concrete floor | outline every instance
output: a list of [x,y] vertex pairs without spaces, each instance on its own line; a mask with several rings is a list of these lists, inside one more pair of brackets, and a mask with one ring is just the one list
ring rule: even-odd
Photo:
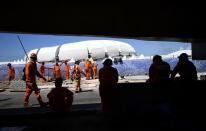
[[[68,88],[69,89],[74,92],[74,97],[73,105],[84,104],[89,104],[100,103],[100,99],[98,90],[99,84],[99,83],[98,79],[94,80],[86,80],[83,78],[81,82],[81,86],[83,91],[79,93],[75,93],[74,91],[75,89],[75,82],[69,81],[71,80],[65,81],[64,80],[63,86]],[[15,108],[23,108],[23,102],[25,86],[25,82],[21,81],[13,81],[8,89],[2,92],[0,92],[0,109]],[[43,99],[43,101],[47,102],[48,101],[47,96],[48,92],[53,88],[54,88],[54,83],[50,82],[51,83],[43,83],[45,84],[38,83],[38,86],[41,90],[41,95]],[[130,77],[125,77],[124,79],[120,79],[119,82],[120,83],[139,82],[145,82],[146,79],[148,79],[144,76],[132,76]],[[39,106],[34,94],[31,94],[29,102],[30,102],[29,105],[31,107],[37,107]]]

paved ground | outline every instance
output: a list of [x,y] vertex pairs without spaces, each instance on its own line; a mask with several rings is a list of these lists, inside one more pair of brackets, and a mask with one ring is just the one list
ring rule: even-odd
[[[82,83],[82,87],[83,91],[79,93],[74,93],[74,100],[73,104],[77,104],[92,103],[99,103],[100,101],[99,95],[98,92],[98,84],[97,80],[92,80],[90,81],[83,81]],[[4,90],[6,91],[0,92],[0,109],[11,108],[22,108],[23,106],[23,100],[24,94],[23,89],[16,90],[18,89],[15,88],[12,88],[8,89]],[[47,97],[46,97],[49,91],[53,88],[54,88],[54,85],[44,85],[38,87],[41,88],[41,95],[44,101],[48,101]],[[34,95],[32,94],[30,97],[30,106],[33,107],[39,106],[37,101]],[[74,91],[74,84],[72,83],[69,84],[65,84],[62,86],[66,87],[72,91]]]
[[[0,92],[0,109],[15,108],[23,108],[23,100],[25,87],[25,83],[22,81],[13,81],[9,88],[4,91]],[[83,79],[81,83],[81,88],[82,86],[83,91],[79,93],[74,93],[74,98],[73,105],[84,104],[89,104],[100,103],[100,99],[98,89],[99,84],[98,79],[94,80],[85,80]],[[41,88],[41,94],[44,101],[48,101],[47,96],[48,92],[53,88],[54,88],[54,83],[50,82],[51,83],[42,84],[38,83],[40,90]],[[121,79],[120,78],[119,83],[140,82],[145,82],[146,77],[144,76],[135,76],[131,77],[125,77],[125,79]],[[65,81],[63,84],[63,86],[68,88],[69,89],[74,92],[75,87],[75,83],[70,81]],[[34,95],[32,94],[30,97],[30,104],[29,102],[30,107],[37,107],[39,106],[37,101]]]

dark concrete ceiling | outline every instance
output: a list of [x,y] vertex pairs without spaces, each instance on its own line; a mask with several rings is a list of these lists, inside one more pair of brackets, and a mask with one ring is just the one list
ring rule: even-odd
[[158,1],[152,2],[153,1],[147,2],[141,0],[135,3],[124,2],[108,3],[67,3],[63,2],[51,3],[37,3],[33,2],[25,3],[8,3],[0,5],[0,32],[19,32],[34,33],[49,34],[82,35],[92,35],[125,37],[146,38],[164,39],[165,38],[177,38],[183,40],[204,40],[206,37],[205,28],[206,30],[206,22],[204,18],[206,10],[201,3],[184,3],[172,2],[174,3]]

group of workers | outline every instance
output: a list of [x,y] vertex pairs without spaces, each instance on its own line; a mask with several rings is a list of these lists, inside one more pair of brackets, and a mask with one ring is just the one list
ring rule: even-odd
[[[177,64],[172,71],[170,68],[170,65],[166,62],[162,60],[161,56],[157,55],[156,54],[153,58],[153,62],[150,67],[149,70],[149,78],[147,82],[152,83],[156,83],[166,81],[172,79],[180,80],[185,81],[193,81],[197,80],[197,71],[195,66],[190,60],[189,62],[188,56],[186,53],[182,53],[178,58],[179,58],[179,60]],[[179,73],[179,77],[175,77],[177,73],[178,75]]]
[[[110,59],[106,59],[103,64],[104,66],[99,71],[99,83],[100,81],[99,89],[102,105],[103,112],[108,113],[112,111],[112,104],[113,104],[111,100],[113,96],[115,87],[117,86],[118,78],[118,73],[117,69],[112,67],[112,60]],[[66,112],[71,110],[71,108],[73,101],[73,92],[72,92],[68,89],[64,87],[62,87],[62,83],[63,81],[61,77],[57,77],[55,81],[55,88],[50,91],[47,96],[49,100],[49,105],[53,111],[58,112]],[[81,76],[80,76],[82,72],[79,65],[79,61],[76,61],[74,67],[71,71],[78,72],[75,77],[77,81],[79,80]]]
[[[80,61],[76,60],[73,67],[72,65],[71,72],[70,74],[70,64],[69,66],[68,61],[64,61],[63,63],[59,64],[56,62],[53,68],[49,68],[44,66],[44,62],[42,62],[41,67],[40,65],[39,71],[42,76],[44,76],[45,70],[46,69],[52,69],[53,74],[52,79],[55,80],[57,78],[62,77],[61,70],[61,66],[64,62],[64,78],[67,79],[75,80],[76,82],[76,92],[80,92],[81,91],[80,84],[81,78],[81,74],[85,75],[86,76],[86,80],[95,79],[99,78],[98,77],[97,75],[98,75],[97,65],[95,61],[88,59],[86,59],[84,63],[84,72],[79,65]],[[40,79],[41,82],[46,82],[42,79]]]
[[84,63],[84,68],[86,75],[86,80],[95,79],[97,78],[97,66],[96,62],[94,62],[90,59],[86,59]]
[[[55,111],[60,112],[70,111],[71,109],[72,104],[73,100],[73,91],[72,93],[69,89],[62,87],[63,78],[62,80],[61,76],[56,78],[55,81],[55,88],[50,91],[47,96],[49,100],[49,103],[43,102],[42,97],[41,99],[40,91],[37,86],[36,81],[36,75],[46,81],[46,78],[42,75],[44,74],[38,72],[36,63],[37,59],[37,58],[36,54],[32,53],[29,61],[26,65],[25,67],[26,83],[26,88],[24,100],[24,106],[28,106],[29,101],[29,97],[33,91],[41,107],[47,106],[47,104],[51,107],[51,109]],[[112,64],[112,60],[110,59],[106,59],[103,64],[104,66],[99,72],[99,79],[100,85],[99,87],[100,95],[103,105],[103,110],[105,111],[109,111],[110,109],[110,102],[109,98],[113,97],[112,96],[111,89],[115,87],[118,81],[118,73],[117,69],[116,69],[111,66]],[[86,76],[79,66],[80,61],[75,61],[75,65],[72,68],[72,75],[74,75],[74,77],[77,83],[78,90],[81,90],[80,85],[81,74],[83,73]]]
[[[72,67],[71,76],[69,72],[70,68],[66,60],[64,69],[65,73],[65,79],[69,79],[70,77],[76,81],[76,92],[81,91],[80,84],[81,74],[85,75],[87,80],[93,78],[93,79],[98,77],[100,82],[99,87],[99,91],[101,99],[102,106],[103,112],[112,112],[112,100],[118,80],[118,72],[116,68],[112,67],[113,63],[111,59],[106,59],[103,63],[103,68],[100,69],[97,76],[96,72],[92,69],[92,62],[87,59],[84,64],[85,74],[79,65],[80,61],[75,61],[75,63]],[[149,78],[147,82],[152,83],[166,81],[170,79],[176,79],[186,81],[193,81],[197,80],[197,73],[196,68],[193,63],[189,61],[187,53],[183,53],[179,56],[179,60],[172,72],[168,63],[162,60],[161,56],[157,55],[153,56],[153,62],[149,69]],[[51,108],[55,111],[70,111],[73,100],[73,92],[66,88],[62,87],[63,80],[61,77],[61,71],[60,66],[57,62],[53,69],[55,73],[55,88],[50,91],[47,96],[49,99],[49,104]],[[47,106],[48,103],[43,102],[42,97],[41,99],[40,91],[37,86],[36,81],[36,75],[46,81],[46,79],[44,76],[44,62],[40,67],[40,73],[38,72],[36,63],[37,59],[36,54],[32,53],[29,61],[26,65],[25,68],[26,84],[26,88],[24,100],[24,105],[27,106],[29,102],[29,97],[33,91],[40,105],[41,106]],[[14,79],[15,73],[14,68],[8,63],[8,70],[9,80]],[[177,78],[175,77],[178,72],[180,76]]]
[[[64,75],[65,73],[64,78],[67,79],[71,79],[69,78],[73,79],[72,76],[73,71],[72,71],[70,75],[70,66],[68,63],[68,61],[64,61],[63,63],[59,64],[57,63],[59,62],[56,62],[53,68],[48,68],[44,66],[44,62],[43,61],[39,69],[40,74],[44,76],[45,70],[46,69],[52,69],[53,77],[52,75],[53,79],[54,80],[59,77],[62,76],[61,73],[61,65],[64,63]],[[94,79],[98,79],[97,78],[98,73],[97,75],[98,70],[97,69],[97,65],[95,61],[88,59],[86,59],[84,63],[84,69],[86,77],[86,80]],[[75,70],[73,69],[71,69],[71,70]],[[80,67],[79,68],[82,70]]]

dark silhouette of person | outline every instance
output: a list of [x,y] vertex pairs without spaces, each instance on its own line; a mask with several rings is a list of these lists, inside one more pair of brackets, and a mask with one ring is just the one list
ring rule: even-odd
[[73,102],[73,92],[72,92],[66,88],[64,87],[62,87],[63,79],[61,77],[57,77],[59,78],[56,78],[55,83],[55,88],[50,91],[47,96],[49,100],[49,105],[53,111],[58,112],[66,112],[71,111],[71,107]]
[[114,89],[116,88],[118,80],[118,72],[116,68],[112,67],[112,63],[113,64],[111,59],[106,59],[103,63],[103,69],[102,67],[99,71],[99,83],[100,81],[99,87],[99,91],[101,99],[102,107],[102,109],[104,113],[111,113],[112,111],[113,101],[114,93]]
[[173,70],[171,76],[171,77],[173,80],[178,72],[180,76],[179,79],[180,80],[186,80],[186,81],[190,80],[188,81],[193,80],[197,80],[197,71],[195,66],[190,60],[189,62],[188,55],[186,53],[182,53],[178,58],[179,58],[179,60],[177,64]]
[[150,67],[149,70],[149,80],[146,82],[153,83],[161,82],[169,80],[170,74],[171,73],[170,66],[167,62],[163,61],[161,56],[157,55],[156,54],[153,58],[153,62]]

